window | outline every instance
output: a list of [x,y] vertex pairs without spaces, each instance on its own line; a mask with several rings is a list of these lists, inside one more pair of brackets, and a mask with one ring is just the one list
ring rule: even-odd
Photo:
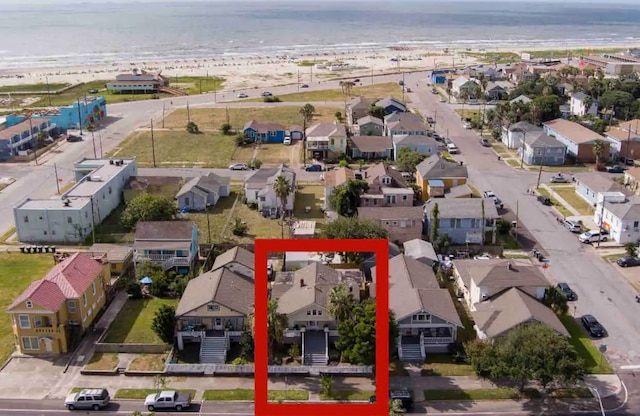
[[76,307],[77,309],[76,301],[74,300],[69,300],[67,303],[67,308],[69,313],[75,314],[77,310]]
[[403,200],[407,200],[407,195],[403,195]]
[[33,308],[33,304],[31,300],[27,300],[26,303],[26,308],[30,309]]
[[220,311],[220,305],[215,304],[211,304],[207,306],[207,310],[210,311]]
[[43,326],[43,322],[42,317],[35,317],[34,320],[34,327],[37,328],[41,327]]
[[96,293],[96,287],[95,282],[92,282],[91,289],[92,287],[92,294],[95,295]]
[[633,226],[634,228],[638,228],[640,226],[640,222],[638,221],[634,221]]
[[67,222],[70,224],[72,224],[72,217],[67,217]]
[[307,315],[310,316],[311,314],[311,310],[307,310]]
[[395,195],[391,195],[386,197],[386,200],[388,204],[395,204],[396,202],[396,197]]
[[112,189],[110,185],[108,188],[108,193],[111,194],[112,194]]
[[39,220],[43,220],[43,217],[41,216],[40,215]]
[[54,230],[52,230],[51,233],[52,235],[56,235],[56,231]]
[[43,234],[46,235],[47,235],[47,231],[43,231]]
[[456,228],[462,228],[461,223],[461,219],[457,218],[459,219],[456,219]]
[[431,321],[431,317],[429,314],[425,313],[421,313],[417,314],[414,314],[412,317],[412,321],[423,322],[429,322]]
[[385,184],[391,184],[391,178],[387,176],[384,176],[382,179],[382,183]]
[[449,228],[455,228],[455,219],[450,219],[449,221],[450,225],[449,223]]
[[87,306],[87,298],[86,291],[83,295],[83,305],[86,306]]
[[29,220],[28,216],[25,216],[24,218],[24,222],[27,223],[29,222]]
[[312,315],[315,316],[317,315],[317,311],[316,310],[312,310]]
[[22,346],[24,350],[39,350],[38,340],[37,337],[22,337]]
[[19,315],[18,317],[19,323],[19,327],[23,329],[29,329],[30,327],[30,323],[29,316],[27,315]]
[[187,207],[190,203],[190,201],[188,197],[186,197],[185,200],[185,205],[187,205]]

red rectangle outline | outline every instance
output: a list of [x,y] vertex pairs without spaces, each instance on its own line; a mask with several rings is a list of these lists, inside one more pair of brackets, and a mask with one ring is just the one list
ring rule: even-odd
[[[281,239],[256,239],[254,252],[255,266],[254,336],[255,350],[254,368],[255,416],[334,416],[344,414],[351,416],[387,416],[389,403],[389,335],[388,280],[388,240],[381,239],[369,240],[349,240],[305,239],[301,240]],[[346,403],[342,404],[326,403],[268,403],[268,361],[267,322],[266,315],[268,299],[267,266],[269,252],[352,252],[375,253],[376,263],[376,343],[375,368],[376,402],[372,404],[366,403]]]

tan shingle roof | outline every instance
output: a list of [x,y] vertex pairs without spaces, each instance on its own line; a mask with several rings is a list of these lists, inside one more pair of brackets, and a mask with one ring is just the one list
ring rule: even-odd
[[353,136],[351,139],[354,146],[362,152],[383,152],[392,149],[393,143],[391,137],[387,136]]
[[569,333],[553,311],[542,303],[527,294],[516,288],[512,288],[502,293],[493,299],[480,303],[476,305],[476,311],[471,312],[477,326],[490,338],[501,335],[519,325],[527,323],[532,321],[536,321],[547,325],[562,335],[569,336]]
[[239,246],[237,246],[217,256],[215,260],[211,270],[216,270],[232,262],[236,262],[249,268],[253,270],[255,265],[254,261],[254,257],[253,253]]
[[188,315],[191,311],[209,303],[217,303],[246,316],[249,314],[254,303],[254,285],[253,281],[242,277],[232,272],[225,268],[220,269],[204,273],[194,279],[190,280],[184,292],[176,309],[176,316]]
[[191,240],[193,231],[194,223],[191,221],[144,221],[136,224],[135,231],[135,240],[155,240],[178,241],[182,241]]
[[416,206],[418,207],[358,207],[358,216],[363,219],[386,220],[401,220],[405,219],[422,220],[424,215],[422,207]]
[[605,138],[599,134],[577,123],[568,120],[560,119],[556,119],[544,123],[544,125],[562,135],[576,144],[583,144],[592,142],[596,140],[605,140]]
[[339,186],[347,182],[347,180],[355,180],[355,172],[349,168],[344,167],[329,171],[324,174],[324,181],[326,186],[330,186],[332,187]]
[[417,167],[418,172],[423,179],[461,178],[468,178],[468,173],[466,165],[460,165],[460,163],[454,162],[444,159],[437,155],[432,155],[421,162]]

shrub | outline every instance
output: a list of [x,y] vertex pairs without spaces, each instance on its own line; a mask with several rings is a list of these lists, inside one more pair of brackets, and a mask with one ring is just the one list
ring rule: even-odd
[[276,96],[267,96],[263,98],[263,101],[266,103],[274,103],[281,102],[280,98]]
[[191,121],[190,123],[189,121],[186,127],[187,132],[191,134],[196,134],[200,133],[199,127],[198,127],[196,123]]
[[230,123],[225,122],[220,126],[220,130],[224,135],[228,135],[231,133],[232,129],[232,127]]
[[294,342],[290,347],[288,351],[289,356],[294,359],[296,359],[300,358],[301,352],[300,353],[300,348],[298,344]]
[[512,227],[512,225],[510,221],[503,219],[499,219],[496,224],[497,226],[497,230],[499,234],[505,234],[509,233]]
[[138,299],[142,298],[142,289],[139,283],[135,281],[131,281],[128,285],[127,288],[127,292],[133,300],[134,299]]
[[248,230],[248,225],[243,221],[239,218],[236,218],[233,225],[231,230],[233,235],[238,236],[245,236]]

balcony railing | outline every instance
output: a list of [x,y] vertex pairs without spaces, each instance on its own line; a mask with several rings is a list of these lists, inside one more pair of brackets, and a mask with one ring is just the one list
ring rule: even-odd
[[453,343],[454,341],[453,337],[432,337],[424,336],[423,338],[424,344],[446,344]]
[[307,149],[310,150],[329,150],[330,148],[330,146],[325,144],[313,144],[307,143]]
[[47,326],[49,327],[40,327],[34,328],[35,333],[42,334],[56,334],[60,333],[63,327],[62,325],[58,327]]

